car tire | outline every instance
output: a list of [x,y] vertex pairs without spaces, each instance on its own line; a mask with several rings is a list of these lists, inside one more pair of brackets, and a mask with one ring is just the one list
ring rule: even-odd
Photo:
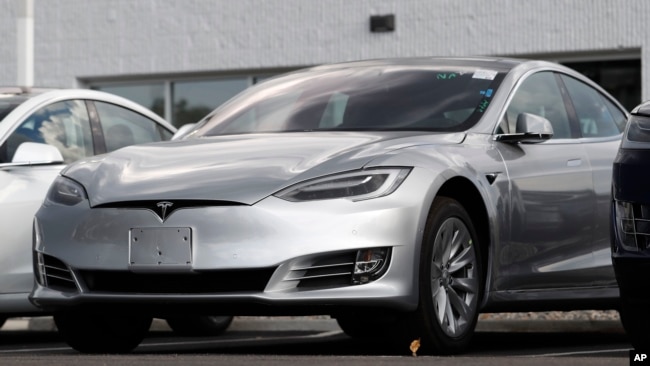
[[171,329],[178,335],[187,336],[214,336],[219,335],[225,332],[233,321],[233,316],[179,316],[167,318],[166,320]]
[[648,313],[648,302],[632,302],[623,296],[621,297],[620,314],[621,322],[629,339],[635,350],[645,350],[650,349],[650,333],[647,332],[650,328],[650,313]]
[[104,353],[109,354],[130,352],[140,344],[149,330],[153,318],[139,315],[118,315],[101,312],[79,312],[56,313],[53,318],[60,334],[69,346],[82,353]]
[[480,248],[477,234],[469,214],[458,201],[445,197],[437,197],[432,205],[425,229],[421,251],[419,279],[419,301],[418,308],[413,315],[412,329],[417,330],[423,352],[439,354],[453,354],[461,352],[468,347],[475,329],[478,317],[479,303],[482,291],[482,274]]

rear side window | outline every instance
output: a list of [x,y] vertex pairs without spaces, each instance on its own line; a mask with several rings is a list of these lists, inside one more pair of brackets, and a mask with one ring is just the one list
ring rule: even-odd
[[163,128],[155,121],[133,111],[109,103],[99,102],[95,102],[105,140],[107,153],[129,145],[161,141],[167,140],[171,137],[171,133]]
[[580,81],[565,75],[561,75],[562,79],[567,88],[575,109],[580,125],[581,133],[583,137],[601,137],[614,136],[622,133],[626,122],[626,118],[625,114],[604,96],[595,89],[587,85]]

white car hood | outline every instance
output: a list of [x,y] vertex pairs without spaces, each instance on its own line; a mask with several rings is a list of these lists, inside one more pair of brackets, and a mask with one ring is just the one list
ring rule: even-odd
[[118,202],[153,200],[210,200],[252,204],[288,186],[303,180],[333,173],[361,168],[377,157],[394,150],[422,144],[453,144],[462,142],[465,134],[424,134],[420,132],[346,133],[310,132],[304,133],[292,133],[225,136],[131,146],[109,154],[81,161],[68,167],[62,174],[76,180],[84,186],[92,206]]

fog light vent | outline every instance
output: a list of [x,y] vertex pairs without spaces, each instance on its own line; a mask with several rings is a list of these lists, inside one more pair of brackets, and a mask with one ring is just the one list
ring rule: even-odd
[[650,248],[650,206],[620,201],[616,201],[616,233],[621,244],[628,250],[644,250]]
[[72,274],[68,266],[58,259],[38,252],[36,256],[35,271],[36,269],[36,278],[39,283],[44,286],[61,291],[76,291],[77,289],[76,283]]
[[47,279],[45,270],[44,255],[41,253],[36,253],[35,274],[36,279],[39,284],[45,287],[47,287]]

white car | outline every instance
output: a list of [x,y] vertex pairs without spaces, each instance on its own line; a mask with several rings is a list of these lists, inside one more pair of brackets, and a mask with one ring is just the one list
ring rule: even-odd
[[[128,145],[166,140],[171,139],[176,130],[174,126],[143,106],[118,96],[102,92],[82,89],[46,89],[8,87],[0,89],[0,188],[0,230],[2,234],[0,248],[0,327],[8,317],[20,316],[43,315],[27,298],[34,285],[32,257],[32,223],[34,215],[41,204],[51,183],[65,165],[82,158],[113,151]],[[193,322],[178,322],[179,331]]]

